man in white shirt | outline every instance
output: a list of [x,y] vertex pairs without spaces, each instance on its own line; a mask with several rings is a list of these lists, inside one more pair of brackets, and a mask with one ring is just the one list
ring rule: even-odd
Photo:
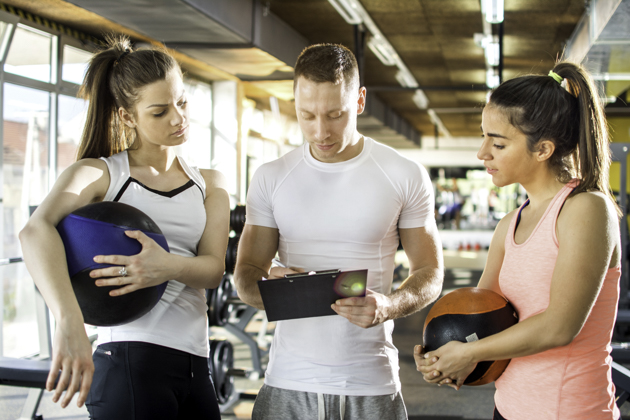
[[[357,130],[357,117],[365,107],[366,89],[359,86],[358,66],[352,52],[340,45],[320,44],[306,48],[296,62],[294,87],[297,118],[306,141],[303,146],[258,169],[248,191],[246,224],[240,239],[235,272],[236,285],[241,300],[264,310],[257,283],[262,277],[277,278],[295,271],[270,266],[276,252],[285,265],[307,271],[333,269],[352,270],[369,269],[366,297],[341,299],[331,306],[338,315],[277,322],[263,387],[257,397],[252,418],[262,420],[328,418],[357,419],[407,419],[406,411],[400,392],[398,353],[392,342],[393,320],[416,312],[437,298],[441,290],[443,275],[442,249],[435,222],[433,189],[426,168],[401,156],[394,150],[360,134]],[[409,259],[410,275],[396,291],[391,291],[395,254],[400,240]]]

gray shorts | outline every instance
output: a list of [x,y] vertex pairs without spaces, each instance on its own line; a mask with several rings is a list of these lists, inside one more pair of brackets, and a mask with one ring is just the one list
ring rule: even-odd
[[252,420],[388,420],[407,420],[407,412],[400,392],[391,395],[371,396],[346,396],[312,393],[277,388],[263,385],[257,396],[252,415]]

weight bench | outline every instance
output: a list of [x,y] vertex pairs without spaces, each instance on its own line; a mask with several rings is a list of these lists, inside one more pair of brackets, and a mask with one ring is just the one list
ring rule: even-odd
[[23,359],[4,357],[0,357],[0,385],[45,389],[46,380],[51,366],[51,360],[43,360]]
[[[35,303],[40,349],[38,359],[27,359],[4,357],[0,357],[0,385],[30,388],[20,416],[17,420],[43,420],[42,416],[37,413],[45,388],[46,381],[51,365],[50,359],[52,354],[51,335],[49,310],[36,287]],[[7,260],[0,260],[0,265],[19,263],[23,261],[20,257]]]
[[43,420],[42,416],[36,413],[45,389],[46,380],[51,366],[51,361],[47,360],[20,359],[16,358],[0,357],[0,385],[30,388],[27,398],[22,409],[22,413],[18,420]]

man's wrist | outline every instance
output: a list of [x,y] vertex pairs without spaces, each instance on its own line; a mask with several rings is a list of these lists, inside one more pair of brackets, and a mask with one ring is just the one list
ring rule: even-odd
[[392,320],[396,318],[395,311],[395,306],[394,301],[390,295],[381,295],[380,303],[377,307],[377,319],[378,323],[383,323],[389,320]]

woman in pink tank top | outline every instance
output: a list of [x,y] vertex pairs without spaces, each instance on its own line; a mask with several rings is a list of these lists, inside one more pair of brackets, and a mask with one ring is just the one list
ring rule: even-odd
[[523,76],[504,82],[492,94],[482,116],[483,143],[478,153],[497,187],[519,182],[528,193],[529,200],[501,220],[494,233],[484,271],[478,286],[501,294],[512,303],[519,315],[519,323],[502,332],[472,343],[450,342],[435,351],[424,353],[421,345],[414,352],[418,369],[428,382],[448,385],[458,389],[479,361],[512,359],[510,364],[496,383],[494,418],[514,420],[549,419],[618,419],[620,415],[615,402],[615,389],[611,379],[610,342],[617,312],[621,257],[619,219],[621,213],[610,191],[608,182],[610,159],[606,122],[591,78],[581,66],[562,61],[546,76]]

